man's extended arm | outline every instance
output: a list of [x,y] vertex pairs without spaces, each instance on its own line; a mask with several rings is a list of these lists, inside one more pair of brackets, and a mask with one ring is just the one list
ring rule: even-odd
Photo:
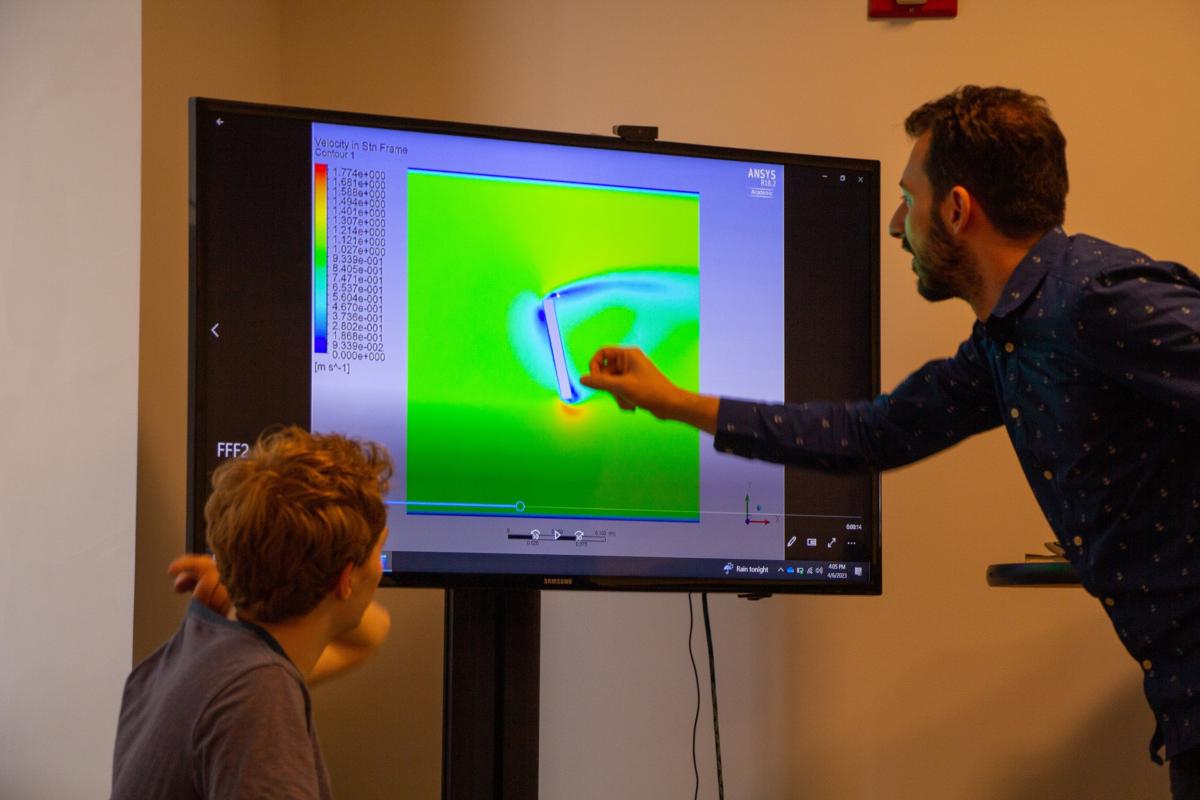
[[623,409],[644,408],[660,418],[682,421],[714,434],[717,449],[747,457],[836,472],[892,468],[918,460],[1001,423],[989,369],[975,336],[963,343],[955,357],[930,362],[911,375],[892,392],[866,401],[774,404],[718,398],[689,392],[674,385],[636,348],[603,347],[591,361],[591,373],[580,378],[585,385],[611,392]]
[[694,393],[680,388],[667,379],[639,348],[606,347],[599,350],[591,359],[589,373],[579,379],[585,386],[610,392],[622,409],[632,411],[641,407],[659,418],[683,422],[711,434],[716,432],[719,401],[716,397]]

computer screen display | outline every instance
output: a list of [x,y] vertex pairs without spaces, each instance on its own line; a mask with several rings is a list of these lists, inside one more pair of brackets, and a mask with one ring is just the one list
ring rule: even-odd
[[638,346],[679,386],[708,394],[777,400],[865,398],[878,390],[879,162],[405,119],[196,99],[191,104],[191,325],[189,423],[189,546],[204,550],[203,507],[212,471],[222,460],[239,457],[266,427],[291,423],[379,442],[394,458],[384,553],[385,585],[878,593],[881,583],[878,475],[833,476],[722,454],[695,428],[618,408],[612,397],[579,382],[597,348],[608,345]]

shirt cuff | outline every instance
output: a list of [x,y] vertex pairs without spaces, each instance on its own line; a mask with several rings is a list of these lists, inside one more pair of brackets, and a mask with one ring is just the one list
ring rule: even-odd
[[759,402],[721,397],[719,402],[714,447],[717,451],[753,458],[760,440]]

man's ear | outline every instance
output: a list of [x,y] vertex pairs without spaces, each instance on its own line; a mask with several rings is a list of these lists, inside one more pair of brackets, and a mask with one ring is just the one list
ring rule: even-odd
[[343,600],[349,598],[352,593],[354,578],[354,564],[348,562],[340,573],[335,584],[334,590],[338,599]]
[[973,198],[968,190],[959,184],[951,188],[942,204],[941,211],[946,229],[954,234],[961,234],[971,221],[971,217],[976,211]]

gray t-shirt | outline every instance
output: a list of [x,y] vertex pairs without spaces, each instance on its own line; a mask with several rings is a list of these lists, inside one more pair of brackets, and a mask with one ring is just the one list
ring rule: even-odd
[[262,628],[224,618],[193,600],[177,633],[134,669],[126,681],[114,750],[112,800],[216,798],[331,798],[328,776],[311,718],[311,700],[303,678],[274,638]]

